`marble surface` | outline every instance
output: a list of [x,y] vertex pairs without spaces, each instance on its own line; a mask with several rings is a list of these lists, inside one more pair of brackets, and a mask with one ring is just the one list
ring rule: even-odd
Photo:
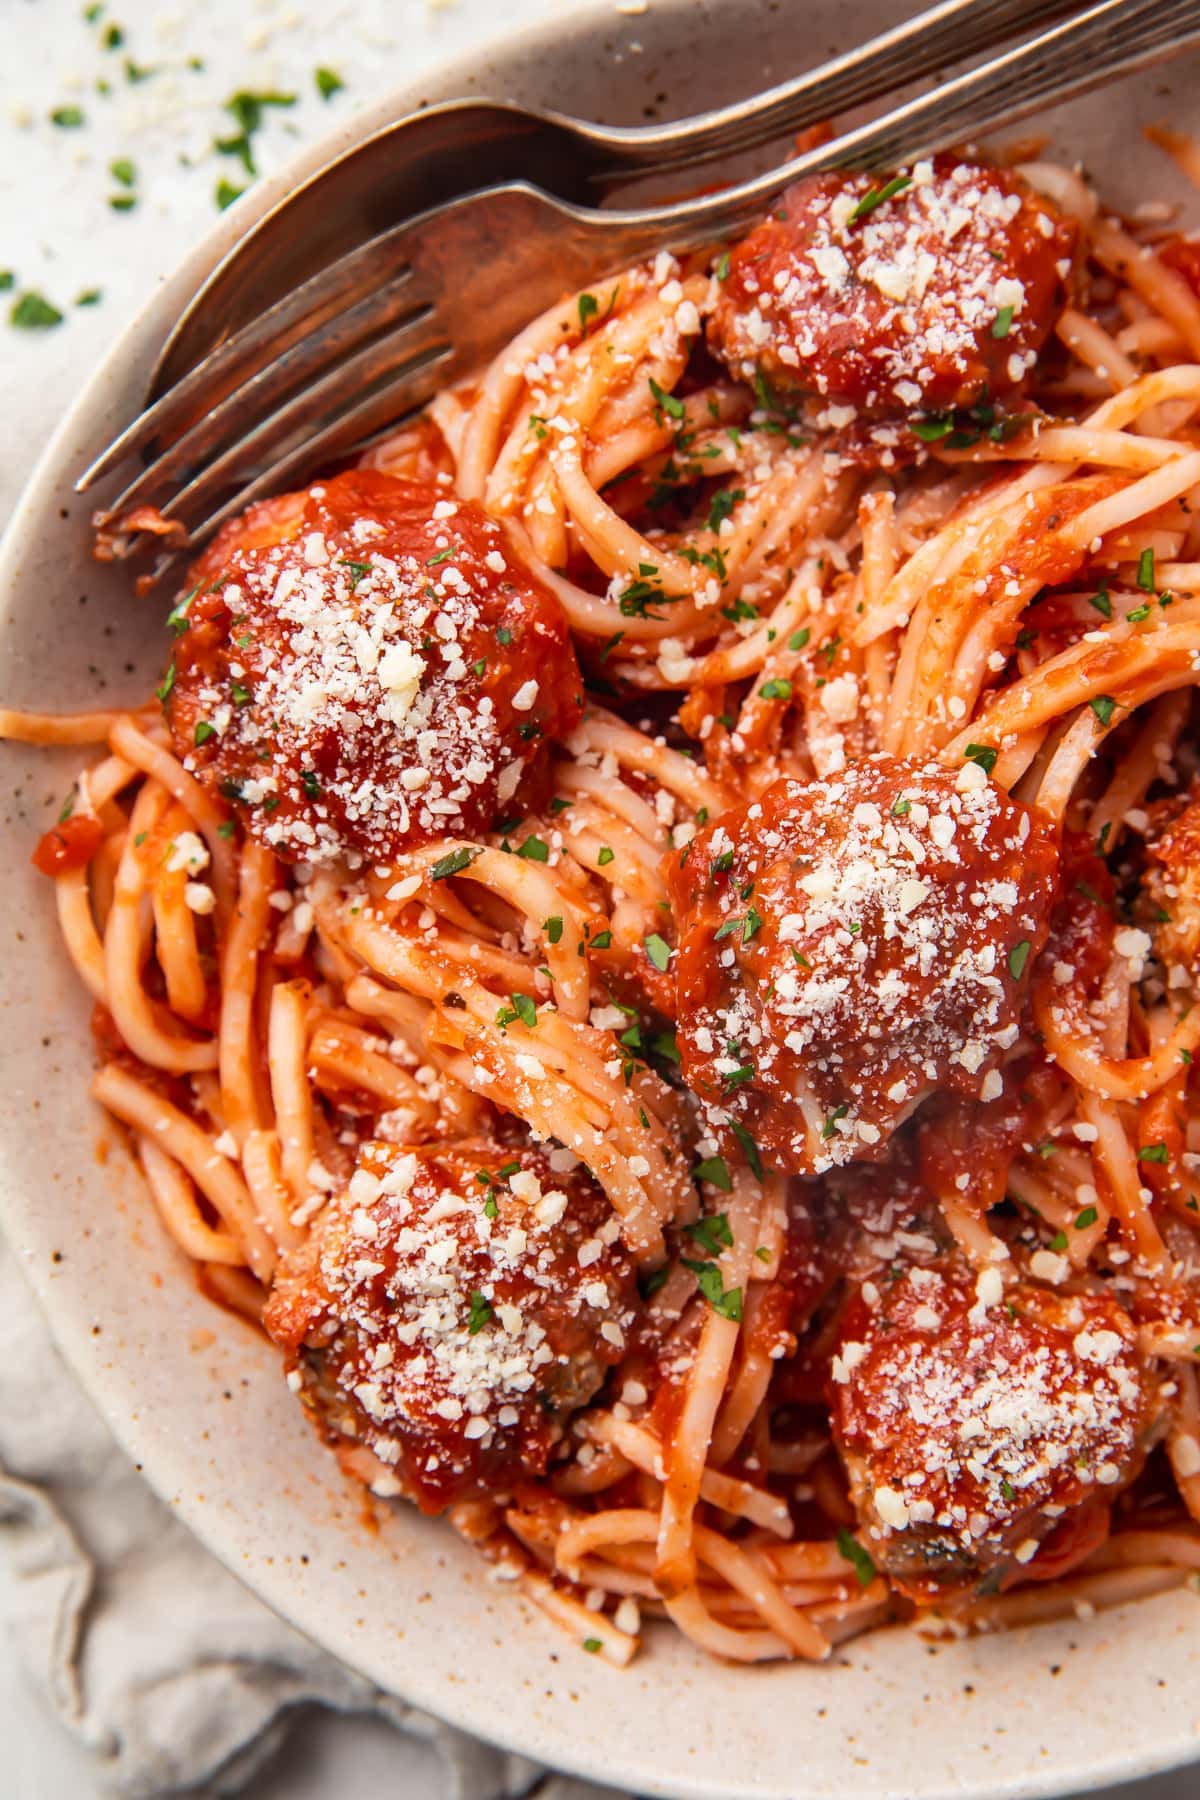
[[[0,294],[0,384],[5,419],[0,441],[0,520],[8,515],[26,468],[65,404],[128,318],[215,216],[217,183],[249,180],[236,158],[213,147],[237,131],[224,104],[239,90],[297,95],[293,105],[268,107],[254,143],[255,162],[266,171],[325,128],[336,111],[379,98],[400,79],[493,33],[570,9],[564,0],[349,0],[309,11],[294,0],[112,0],[101,9],[72,0],[3,0],[0,33],[5,67],[0,108],[0,271],[12,271],[12,290]],[[410,1800],[448,1800],[442,1767],[427,1747],[404,1740],[377,1719],[302,1716],[273,1766],[253,1784],[256,1800],[365,1800],[392,1792]],[[85,1751],[69,1738],[28,1687],[6,1633],[0,1633],[0,1740],[5,1746],[3,1795],[89,1797],[103,1793]],[[1200,1774],[1194,1772],[1111,1790],[1111,1800],[1189,1800],[1200,1792]],[[64,314],[61,324],[36,332],[9,326],[9,308],[26,291],[39,294]],[[0,1553],[0,1619],[11,1619],[17,1586]],[[323,99],[315,76],[319,67],[332,71],[345,86]],[[614,11],[638,13],[647,0],[614,0]]]

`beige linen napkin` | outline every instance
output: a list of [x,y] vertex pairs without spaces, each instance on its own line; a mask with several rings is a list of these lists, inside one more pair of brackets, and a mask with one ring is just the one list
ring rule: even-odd
[[198,1790],[218,1796],[248,1791],[304,1704],[379,1714],[397,1728],[395,1794],[406,1793],[405,1769],[416,1767],[417,1741],[437,1749],[445,1765],[445,1800],[517,1800],[536,1791],[539,1800],[607,1800],[602,1790],[550,1775],[525,1760],[488,1747],[375,1689],[283,1622],[214,1559],[149,1490],[65,1367],[11,1252],[0,1246],[0,1554],[7,1553],[17,1574],[16,1607],[8,1622],[25,1668],[61,1720],[93,1754],[98,1777],[123,1795],[149,1798]]

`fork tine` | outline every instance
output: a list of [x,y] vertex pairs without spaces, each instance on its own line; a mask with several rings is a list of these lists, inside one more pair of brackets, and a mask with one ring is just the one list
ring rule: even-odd
[[76,492],[87,491],[128,457],[150,452],[162,438],[173,442],[173,435],[212,408],[213,397],[224,398],[284,349],[335,317],[367,277],[374,289],[402,279],[408,265],[408,230],[403,227],[374,239],[321,271],[215,349],[174,386],[144,409],[104,450],[76,481]]
[[992,50],[1006,39],[1070,12],[1079,0],[937,0],[934,5],[906,17],[874,37],[753,98],[697,116],[667,123],[605,129],[582,126],[598,150],[597,167],[588,177],[597,192],[609,193],[636,173],[664,174],[760,148],[817,121],[832,118],[897,92],[946,67]]
[[398,426],[427,403],[453,371],[453,351],[447,344],[427,349],[418,361],[409,361],[396,378],[326,424],[317,434],[304,437],[224,502],[189,533],[189,549],[210,538],[221,525],[261,497],[277,492],[306,469],[350,453],[388,429]]
[[266,457],[274,468],[283,461],[301,432],[308,443],[314,422],[341,420],[348,405],[361,395],[364,405],[375,397],[384,382],[391,386],[422,366],[429,356],[450,354],[444,327],[429,310],[411,322],[334,366],[326,374],[259,421],[249,433],[204,467],[163,507],[163,516],[187,525],[191,519],[205,520],[213,505],[241,483],[257,479]]
[[336,314],[263,367],[195,420],[105,508],[98,521],[104,525],[153,500],[166,486],[174,487],[224,456],[238,442],[238,430],[247,418],[271,414],[277,402],[308,379],[367,345],[378,341],[385,332],[401,329],[421,315],[422,303],[412,291],[411,271],[405,270],[396,281],[371,294],[344,313]]

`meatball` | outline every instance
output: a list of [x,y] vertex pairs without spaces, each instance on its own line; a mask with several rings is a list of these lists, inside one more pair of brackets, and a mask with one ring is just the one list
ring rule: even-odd
[[754,803],[724,814],[667,863],[677,922],[677,1037],[685,1079],[703,1101],[712,1127],[752,1133],[766,1157],[787,1172],[810,1174],[881,1151],[890,1132],[931,1091],[942,1089],[989,1099],[1000,1088],[996,1062],[1017,1040],[1028,971],[1045,938],[1057,860],[1051,825],[1012,800],[969,761],[958,773],[877,755],[822,781],[778,780]]
[[432,1513],[459,1499],[544,1474],[568,1414],[589,1400],[623,1350],[637,1304],[634,1267],[617,1240],[617,1223],[602,1192],[578,1164],[566,1175],[553,1168],[567,1153],[466,1143],[440,1149],[402,1149],[376,1142],[365,1147],[347,1190],[324,1209],[302,1249],[285,1259],[265,1311],[265,1327],[286,1352],[289,1381],[323,1434],[342,1450],[364,1445],[391,1473],[375,1481],[376,1492],[404,1493]]
[[752,381],[761,374],[783,386],[819,396],[833,406],[876,416],[960,408],[1011,391],[1024,381],[1063,306],[1075,245],[1075,227],[1011,173],[946,156],[923,162],[890,183],[867,175],[822,174],[806,178],[786,190],[776,211],[733,250],[709,332],[709,344],[737,376]]
[[1177,801],[1162,810],[1167,818],[1147,844],[1147,865],[1141,886],[1146,920],[1154,926],[1156,953],[1165,971],[1180,969],[1190,973],[1200,962],[1200,787],[1195,787],[1181,806]]
[[1154,1383],[1137,1349],[1133,1321],[1105,1295],[1059,1295],[1026,1283],[1005,1291],[995,1268],[972,1280],[966,1273],[912,1267],[896,1281],[865,1289],[847,1308],[830,1382],[834,1429],[872,1556],[915,1598],[929,1598],[941,1587],[972,1582],[992,1568],[1019,1568],[1032,1560],[1064,1511],[1089,1501],[1107,1505],[1138,1472],[1153,1435],[1158,1406]]
[[384,862],[408,842],[488,830],[552,740],[570,732],[581,714],[580,676],[559,602],[517,562],[501,530],[474,503],[457,500],[436,486],[357,470],[255,507],[225,528],[192,572],[192,588],[171,617],[180,631],[163,699],[176,745],[188,768],[243,810],[249,829],[284,860]]

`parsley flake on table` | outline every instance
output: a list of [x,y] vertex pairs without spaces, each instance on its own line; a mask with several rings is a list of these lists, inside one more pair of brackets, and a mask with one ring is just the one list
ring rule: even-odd
[[19,329],[34,330],[48,329],[62,323],[63,315],[60,310],[39,293],[33,290],[28,290],[19,296],[10,309],[9,316],[10,324]]
[[239,128],[235,134],[214,140],[214,147],[219,154],[233,157],[240,161],[247,174],[253,176],[259,173],[254,158],[253,140],[262,127],[266,110],[270,108],[285,109],[295,105],[297,96],[292,92],[238,90],[226,101],[224,109],[230,114]]

